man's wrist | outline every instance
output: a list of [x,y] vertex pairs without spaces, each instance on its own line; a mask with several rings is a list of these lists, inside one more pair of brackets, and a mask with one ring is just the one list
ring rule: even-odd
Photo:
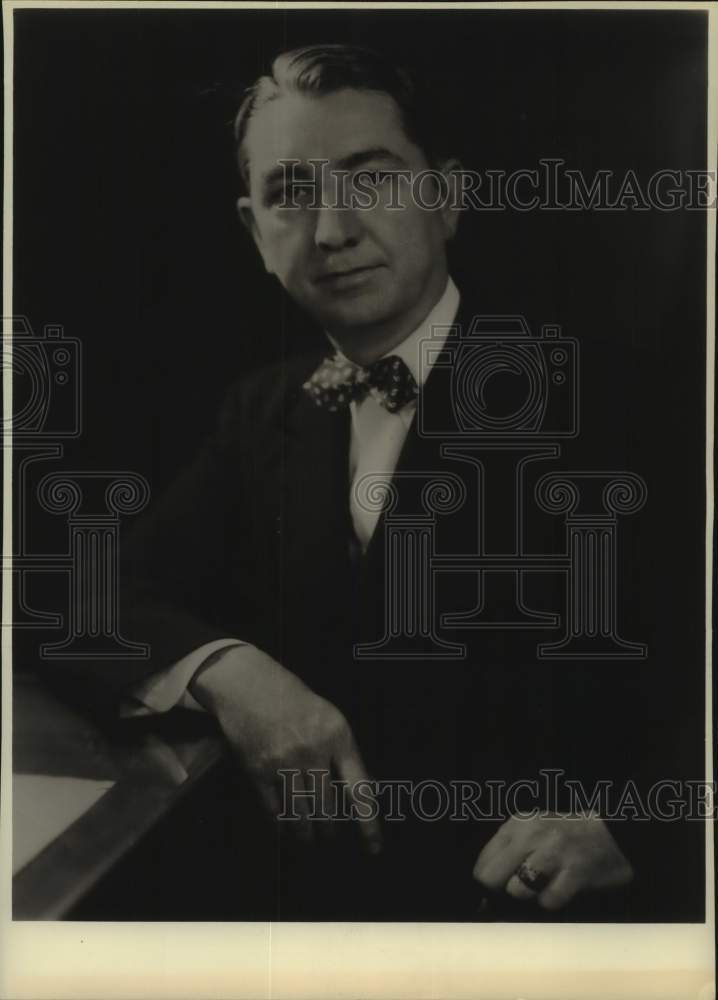
[[252,684],[251,679],[257,669],[263,669],[269,657],[253,646],[243,645],[222,650],[206,660],[198,669],[190,680],[187,689],[192,696],[201,706],[216,715],[220,711],[229,691],[236,695],[237,691]]

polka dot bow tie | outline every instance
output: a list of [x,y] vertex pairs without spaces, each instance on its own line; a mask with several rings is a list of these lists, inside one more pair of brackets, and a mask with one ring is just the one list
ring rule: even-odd
[[371,393],[389,413],[396,413],[408,404],[416,400],[418,389],[415,379],[403,359],[395,355],[383,358],[366,367],[360,367],[337,354],[332,357],[325,359],[303,387],[318,406],[333,411],[344,409],[354,400],[360,401]]

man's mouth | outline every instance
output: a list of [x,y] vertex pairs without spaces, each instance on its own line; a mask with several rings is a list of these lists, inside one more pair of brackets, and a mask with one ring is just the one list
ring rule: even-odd
[[329,285],[337,285],[350,284],[361,281],[366,276],[377,269],[382,265],[368,265],[351,268],[331,270],[321,274],[315,279],[318,284]]

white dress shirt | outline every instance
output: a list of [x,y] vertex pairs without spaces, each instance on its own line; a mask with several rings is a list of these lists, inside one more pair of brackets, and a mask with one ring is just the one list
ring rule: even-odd
[[[390,482],[409,429],[416,413],[416,402],[410,403],[396,413],[391,413],[370,394],[362,400],[350,404],[352,422],[349,459],[348,484],[350,491],[350,508],[356,536],[363,550],[367,547],[379,517],[379,510],[361,503],[361,483]],[[228,638],[205,644],[165,670],[152,676],[133,689],[132,698],[126,700],[121,710],[122,716],[137,716],[164,712],[176,706],[196,709],[201,708],[186,688],[197,670],[206,665],[210,658],[217,658],[231,648],[242,648],[242,656],[252,657],[257,651],[255,646]],[[449,277],[444,293],[419,327],[385,356],[400,356],[413,375],[419,388],[424,384],[431,368],[432,354],[443,345],[458,310],[460,295],[454,283]],[[429,339],[433,351],[426,351],[424,346]]]
[[[363,550],[368,546],[379,518],[379,511],[376,505],[361,504],[362,484],[390,482],[409,429],[416,413],[416,402],[409,403],[396,413],[390,412],[370,393],[362,401],[350,403],[352,424],[349,465],[350,488],[350,506],[355,532]],[[432,351],[441,347],[455,318],[459,303],[459,292],[450,277],[442,296],[420,326],[399,345],[384,356],[399,356],[407,365],[419,388],[424,385],[432,364],[432,352],[421,349],[430,339]]]

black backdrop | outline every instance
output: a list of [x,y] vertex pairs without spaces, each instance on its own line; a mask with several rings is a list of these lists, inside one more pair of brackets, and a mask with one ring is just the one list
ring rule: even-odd
[[[136,468],[160,487],[210,426],[223,389],[240,371],[297,347],[302,324],[265,277],[233,210],[238,190],[229,127],[240,89],[264,70],[277,49],[318,40],[355,41],[388,50],[417,70],[455,124],[466,166],[481,170],[535,168],[540,157],[558,157],[590,177],[599,169],[634,170],[645,181],[655,170],[705,167],[706,14],[685,12],[316,12],[23,10],[15,12],[15,312],[27,314],[35,328],[52,321],[83,342],[85,434],[67,449],[68,461],[108,468]],[[533,323],[556,322],[582,342],[594,380],[584,379],[584,421],[610,422],[608,390],[623,343],[643,350],[650,375],[640,387],[661,405],[649,406],[650,424],[664,417],[700,388],[705,264],[705,223],[701,212],[518,212],[465,212],[455,250],[455,271],[479,291],[487,313],[525,313]],[[632,412],[629,433],[640,434],[640,417]],[[674,432],[669,419],[656,436]]]
[[[558,157],[590,178],[597,170],[634,171],[645,181],[656,169],[705,169],[707,14],[692,12],[485,12],[16,10],[15,14],[14,308],[37,327],[55,322],[83,343],[84,433],[66,444],[66,467],[136,470],[160,490],[208,432],[223,391],[242,371],[300,348],[313,334],[263,272],[233,210],[238,190],[229,127],[239,91],[264,70],[277,49],[315,41],[355,41],[386,49],[420,72],[459,130],[465,166],[481,169],[534,168],[540,157]],[[620,579],[625,638],[648,642],[652,657],[642,666],[616,665],[646,686],[646,721],[675,776],[701,777],[703,748],[705,315],[705,212],[466,212],[453,250],[459,283],[475,287],[487,313],[524,313],[533,325],[553,321],[581,342],[582,436],[563,450],[567,468],[635,470],[648,482],[649,504],[622,533]]]

